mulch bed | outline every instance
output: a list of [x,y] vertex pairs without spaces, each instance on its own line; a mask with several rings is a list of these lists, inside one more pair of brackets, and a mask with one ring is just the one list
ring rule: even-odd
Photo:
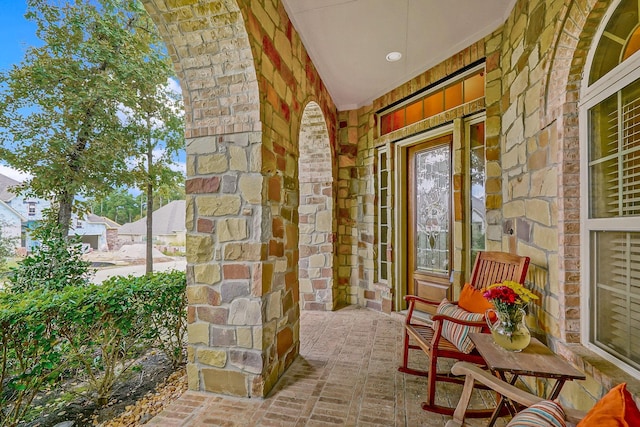
[[139,360],[138,365],[140,369],[136,372],[130,371],[124,380],[117,383],[112,396],[108,404],[99,408],[91,399],[82,396],[62,405],[55,406],[55,391],[46,394],[38,399],[37,405],[43,408],[40,417],[28,423],[20,424],[26,427],[52,427],[66,421],[74,421],[73,427],[122,427],[141,426],[163,410],[165,406],[182,395],[187,389],[186,371],[184,366],[174,370],[164,354],[153,351]]

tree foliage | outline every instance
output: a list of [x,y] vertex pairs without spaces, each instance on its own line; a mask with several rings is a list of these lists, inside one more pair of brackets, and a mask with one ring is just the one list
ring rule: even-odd
[[8,227],[8,223],[1,218],[0,219],[0,273],[6,270],[7,262],[8,258],[14,255],[17,244],[19,243],[17,238],[12,237],[8,236],[4,230]]
[[163,51],[155,27],[139,2],[135,0],[66,0],[62,1],[28,0],[27,18],[37,23],[37,34],[43,45],[28,48],[23,61],[0,75],[0,156],[12,167],[29,173],[33,178],[26,181],[20,191],[40,198],[53,199],[58,210],[57,219],[65,234],[69,227],[72,210],[77,206],[76,196],[90,197],[103,195],[132,179],[128,159],[138,154],[137,143],[140,133],[137,120],[130,120],[146,114],[139,99],[156,96],[158,81],[166,81],[173,71],[169,59]]
[[[147,208],[146,195],[141,193],[136,196],[132,195],[129,191],[123,188],[117,188],[110,193],[103,197],[91,199],[89,205],[92,212],[97,215],[106,217],[121,224],[129,222],[135,221],[147,215]],[[165,184],[154,190],[153,206],[159,208],[175,200],[184,200],[185,197],[184,184],[179,182],[177,183]]]
[[90,207],[92,212],[97,215],[106,217],[120,224],[137,220],[142,216],[143,208],[141,204],[142,199],[133,195],[124,188],[118,188],[103,197],[90,200]]
[[34,248],[33,252],[29,255],[16,267],[10,271],[8,287],[12,292],[19,293],[40,289],[59,291],[68,286],[80,287],[88,285],[93,272],[90,267],[91,263],[82,259],[82,246],[78,239],[69,241],[57,222],[50,220],[45,220],[39,227],[34,230],[34,238],[43,243]]

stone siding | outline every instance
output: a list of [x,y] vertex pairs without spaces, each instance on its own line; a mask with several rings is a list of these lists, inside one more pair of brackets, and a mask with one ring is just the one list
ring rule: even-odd
[[[366,148],[388,144],[484,109],[486,113],[486,167],[487,249],[513,252],[531,257],[532,261],[526,283],[541,297],[540,303],[532,306],[529,326],[552,347],[590,375],[586,381],[571,383],[561,397],[573,407],[587,408],[617,381],[627,380],[637,394],[640,384],[617,368],[590,353],[580,345],[580,220],[578,99],[587,53],[596,30],[610,2],[585,1],[520,0],[503,26],[466,50],[374,101],[374,111],[378,111],[419,91],[463,68],[477,59],[486,59],[486,90],[484,99],[475,105],[468,104],[372,140]],[[380,300],[375,282],[362,280],[365,293]],[[454,264],[457,271],[464,252],[454,243],[456,254]],[[359,153],[363,168],[368,164],[373,153]],[[358,218],[366,223],[365,215]]]
[[[580,219],[578,101],[587,52],[610,1],[582,0],[519,0],[501,28],[358,110],[338,112],[279,0],[143,0],[164,38],[184,91],[187,131],[187,238],[189,318],[189,387],[195,389],[245,396],[265,396],[297,354],[299,346],[299,307],[329,310],[343,303],[389,312],[406,285],[390,277],[388,284],[376,284],[376,147],[392,147],[397,141],[453,122],[457,142],[463,140],[462,118],[481,112],[486,114],[486,175],[487,249],[516,252],[533,259],[526,282],[542,297],[532,308],[531,326],[535,333],[591,376],[586,381],[569,384],[562,398],[573,406],[588,407],[612,382],[628,378],[581,347]],[[382,136],[377,135],[376,112],[440,82],[459,71],[485,61],[485,97]],[[456,285],[465,278],[464,212],[461,201],[454,205]],[[454,147],[454,189],[456,201],[464,195],[464,147],[458,143]],[[317,106],[314,122],[302,119],[311,102]],[[392,149],[388,153],[391,176],[395,175]],[[301,147],[302,141],[317,141],[319,147]],[[639,393],[640,385],[632,382],[632,391]],[[397,262],[398,247],[389,256]]]

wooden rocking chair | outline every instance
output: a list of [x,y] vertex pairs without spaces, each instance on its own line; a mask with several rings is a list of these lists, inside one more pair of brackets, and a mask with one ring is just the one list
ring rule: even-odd
[[[449,358],[486,366],[484,360],[475,349],[469,354],[459,351],[454,344],[441,336],[442,326],[444,320],[467,326],[483,327],[483,332],[489,332],[485,322],[481,321],[474,322],[462,320],[439,314],[432,316],[433,325],[429,325],[425,322],[417,321],[413,317],[416,304],[420,303],[437,307],[441,301],[433,301],[413,295],[409,295],[404,298],[409,304],[405,325],[403,364],[397,369],[401,372],[428,377],[427,401],[422,403],[422,409],[428,411],[446,415],[453,415],[455,408],[435,404],[436,381],[456,382],[461,384],[463,380],[452,376],[448,373],[437,373],[436,369],[438,358]],[[523,284],[530,262],[529,258],[501,252],[479,252],[476,258],[469,284],[476,290],[482,290],[490,285],[508,280]],[[408,367],[409,349],[419,349],[423,351],[429,356],[430,362],[428,371],[419,370]],[[492,409],[487,410],[470,410],[466,412],[466,417],[490,417]],[[410,344],[410,339],[414,340],[415,344]]]

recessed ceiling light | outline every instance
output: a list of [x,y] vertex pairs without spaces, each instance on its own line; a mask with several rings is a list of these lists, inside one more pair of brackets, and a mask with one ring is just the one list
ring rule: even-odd
[[400,52],[394,51],[389,53],[386,56],[386,60],[389,62],[395,62],[401,59],[402,58],[402,54]]

